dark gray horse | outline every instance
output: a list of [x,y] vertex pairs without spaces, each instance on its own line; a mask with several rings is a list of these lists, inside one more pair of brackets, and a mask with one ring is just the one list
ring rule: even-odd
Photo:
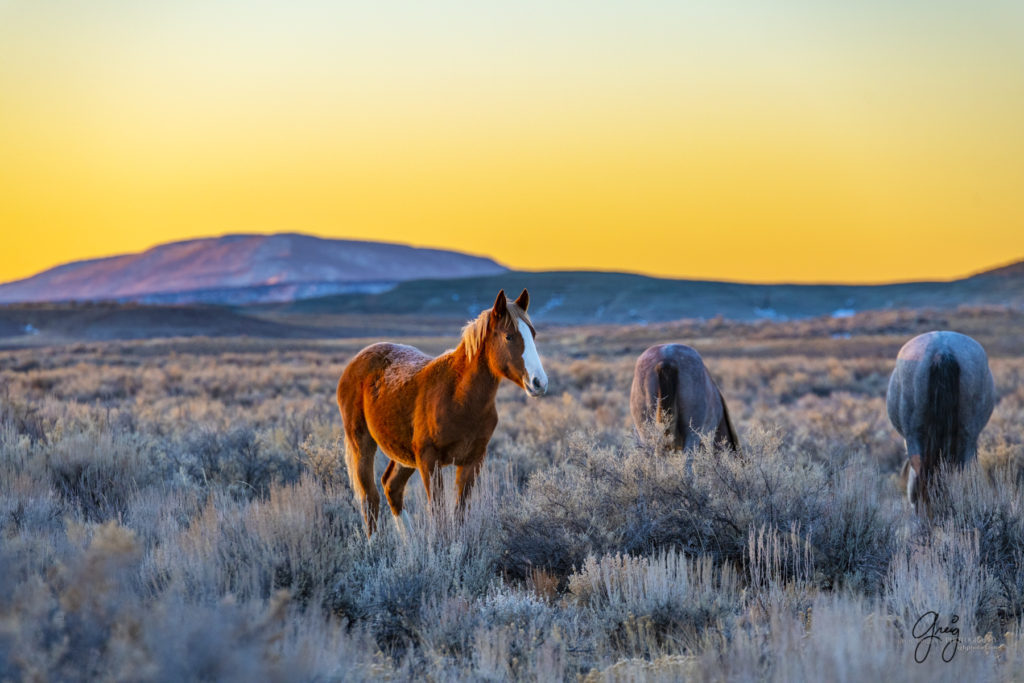
[[700,434],[713,432],[716,444],[722,444],[737,451],[739,442],[730,420],[725,401],[706,368],[700,355],[691,347],[680,344],[665,344],[650,347],[641,354],[636,363],[630,398],[631,411],[637,434],[641,441],[688,452],[694,450],[700,442]]
[[961,467],[977,457],[977,438],[991,416],[995,401],[995,387],[985,351],[979,343],[966,335],[947,331],[933,331],[914,337],[901,348],[889,384],[887,395],[887,411],[892,424],[905,439],[908,459],[903,468],[908,498],[916,507],[917,501],[927,502],[933,479],[941,462]]

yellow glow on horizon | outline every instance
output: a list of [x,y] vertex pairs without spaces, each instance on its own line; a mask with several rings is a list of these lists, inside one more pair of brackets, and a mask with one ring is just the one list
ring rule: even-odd
[[71,3],[62,10],[21,1],[0,3],[0,214],[5,249],[0,250],[0,282],[24,277],[62,262],[144,249],[157,243],[234,232],[303,232],[331,237],[395,241],[488,255],[512,268],[623,270],[675,277],[773,282],[873,282],[954,277],[1024,257],[1024,49],[1012,33],[1021,11],[999,1],[960,10],[864,5],[865,18],[795,2],[715,4],[682,10],[644,2],[620,14],[560,2],[437,15],[408,2],[397,12],[341,9],[311,0],[288,10],[271,3],[153,1],[124,12],[121,2]]

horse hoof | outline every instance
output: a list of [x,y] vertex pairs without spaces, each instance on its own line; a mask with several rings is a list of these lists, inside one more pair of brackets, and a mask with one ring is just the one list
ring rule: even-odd
[[399,538],[404,542],[408,542],[409,538],[409,528],[411,521],[408,516],[407,512],[403,510],[399,515],[393,515],[395,525]]

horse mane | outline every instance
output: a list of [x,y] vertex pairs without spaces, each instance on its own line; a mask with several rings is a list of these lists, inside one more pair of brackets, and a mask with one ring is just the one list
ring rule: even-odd
[[[459,346],[463,347],[468,358],[472,359],[479,351],[486,336],[488,320],[492,309],[485,309],[475,319],[471,320],[463,327]],[[535,329],[530,318],[526,312],[513,302],[509,301],[506,308],[507,312],[501,322],[515,328],[519,321],[523,321],[533,330]]]

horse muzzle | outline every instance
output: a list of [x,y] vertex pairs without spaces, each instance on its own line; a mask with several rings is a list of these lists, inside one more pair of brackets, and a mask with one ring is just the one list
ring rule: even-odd
[[548,388],[548,382],[546,377],[532,377],[534,378],[524,379],[523,386],[527,394],[532,397],[538,397],[544,395]]

